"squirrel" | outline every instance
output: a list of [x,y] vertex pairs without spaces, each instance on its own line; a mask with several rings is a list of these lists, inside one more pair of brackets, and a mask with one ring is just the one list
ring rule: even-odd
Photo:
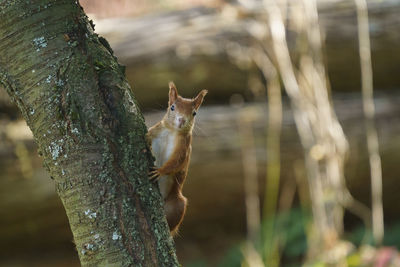
[[161,121],[149,128],[146,138],[149,144],[155,159],[155,166],[149,171],[149,179],[152,181],[158,181],[160,192],[164,201],[164,209],[169,227],[172,237],[176,234],[186,212],[187,200],[182,194],[182,190],[187,174],[191,154],[192,132],[194,124],[194,118],[208,91],[203,89],[195,98],[191,99],[184,98],[180,96],[174,83],[170,81],[169,86],[169,99],[167,112]]

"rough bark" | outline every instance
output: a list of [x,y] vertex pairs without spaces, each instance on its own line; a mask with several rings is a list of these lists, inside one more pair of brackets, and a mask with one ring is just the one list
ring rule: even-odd
[[178,266],[173,244],[164,217],[158,188],[147,180],[147,171],[153,159],[144,140],[146,129],[143,118],[124,75],[123,67],[118,64],[107,42],[95,34],[92,24],[88,20],[77,1],[67,0],[61,1],[50,0],[12,1],[0,1],[0,81],[21,111],[33,134],[44,163],[54,180],[55,186],[66,211],[82,266]]

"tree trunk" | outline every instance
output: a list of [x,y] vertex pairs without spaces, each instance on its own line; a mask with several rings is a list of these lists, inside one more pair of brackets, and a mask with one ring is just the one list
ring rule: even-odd
[[153,160],[145,141],[146,126],[124,75],[123,67],[118,64],[107,42],[93,32],[93,27],[76,1],[69,0],[59,1],[50,0],[14,1],[9,0],[0,2],[0,81],[19,108],[33,133],[46,167],[54,180],[56,189],[65,207],[82,266],[178,266],[174,246],[167,227],[158,188],[147,180],[147,172]]

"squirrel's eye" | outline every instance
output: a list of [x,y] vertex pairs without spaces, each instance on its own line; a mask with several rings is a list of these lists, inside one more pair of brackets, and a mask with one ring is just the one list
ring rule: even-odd
[[174,111],[175,107],[174,105],[171,105],[171,109],[170,107],[171,111]]
[[194,116],[197,114],[195,110],[193,113],[193,117]]

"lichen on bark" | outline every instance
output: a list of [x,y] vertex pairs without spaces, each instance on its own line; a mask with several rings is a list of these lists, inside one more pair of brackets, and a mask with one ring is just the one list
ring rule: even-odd
[[144,121],[130,87],[125,78],[123,67],[119,65],[107,42],[95,34],[93,27],[77,2],[69,0],[61,1],[49,0],[9,1],[0,2],[0,81],[19,108],[32,131],[45,165],[53,178],[55,186],[67,213],[82,266],[178,266],[175,251],[164,216],[158,188],[147,180],[147,171],[153,160],[144,138],[146,131]]

